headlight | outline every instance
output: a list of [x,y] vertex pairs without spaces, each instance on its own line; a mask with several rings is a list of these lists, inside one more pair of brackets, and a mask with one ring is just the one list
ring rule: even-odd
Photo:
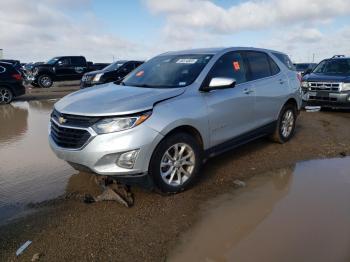
[[149,118],[151,115],[151,111],[149,111],[139,115],[128,117],[123,117],[109,118],[103,119],[95,124],[92,128],[99,134],[103,134],[116,132],[126,130],[134,127],[139,125]]
[[303,81],[302,80],[301,85],[303,88],[308,88],[309,86],[308,87],[308,82],[307,81]]
[[95,82],[99,82],[100,79],[103,74],[104,73],[100,73],[96,74],[92,81]]
[[342,83],[342,89],[340,90],[345,91],[350,91],[350,83]]

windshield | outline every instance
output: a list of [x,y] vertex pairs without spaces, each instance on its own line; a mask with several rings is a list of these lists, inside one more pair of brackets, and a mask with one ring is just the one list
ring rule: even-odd
[[113,63],[104,68],[104,70],[111,71],[115,70],[122,66],[126,61],[117,61]]
[[296,64],[295,66],[297,71],[304,71],[308,69],[309,68],[309,64]]
[[55,57],[53,58],[48,61],[47,60],[47,64],[53,65],[54,64],[59,60],[59,57]]
[[350,59],[334,59],[330,60],[325,60],[323,61],[315,68],[314,73],[327,74],[333,74],[346,75],[350,75]]
[[203,54],[199,54],[193,55],[189,54],[187,55],[164,55],[158,56],[150,60],[139,67],[125,78],[125,80],[121,83],[130,86],[162,88],[184,87],[193,83],[205,66],[211,59],[213,55]]

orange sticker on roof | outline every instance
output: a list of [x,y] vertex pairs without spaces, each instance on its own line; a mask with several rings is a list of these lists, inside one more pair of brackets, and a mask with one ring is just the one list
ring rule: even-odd
[[137,75],[135,76],[140,77],[144,75],[144,71],[140,71],[135,74]]
[[234,61],[233,64],[234,70],[236,71],[240,70],[240,65],[238,61]]

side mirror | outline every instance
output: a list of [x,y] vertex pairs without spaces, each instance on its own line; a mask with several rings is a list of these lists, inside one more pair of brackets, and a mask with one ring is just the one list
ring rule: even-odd
[[209,86],[207,87],[202,88],[202,91],[206,91],[207,92],[212,90],[221,89],[233,88],[235,86],[236,82],[237,81],[233,78],[217,77],[213,78],[212,78],[209,83]]

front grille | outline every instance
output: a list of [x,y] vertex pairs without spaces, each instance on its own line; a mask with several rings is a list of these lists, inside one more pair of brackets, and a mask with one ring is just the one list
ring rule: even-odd
[[86,128],[91,126],[101,119],[98,117],[78,116],[79,115],[63,114],[61,113],[56,110],[54,110],[51,115],[51,116],[56,122],[61,123],[60,118],[64,121],[64,125]]
[[63,148],[74,149],[78,149],[84,146],[91,136],[91,135],[87,130],[83,129],[79,129],[71,128],[60,126],[59,125],[54,122],[56,121],[51,120],[51,137],[57,145]]
[[313,100],[326,101],[336,102],[337,100],[337,98],[325,96],[309,96],[309,100]]
[[340,92],[340,83],[324,82],[309,82],[309,90],[312,91],[318,91],[335,92]]

